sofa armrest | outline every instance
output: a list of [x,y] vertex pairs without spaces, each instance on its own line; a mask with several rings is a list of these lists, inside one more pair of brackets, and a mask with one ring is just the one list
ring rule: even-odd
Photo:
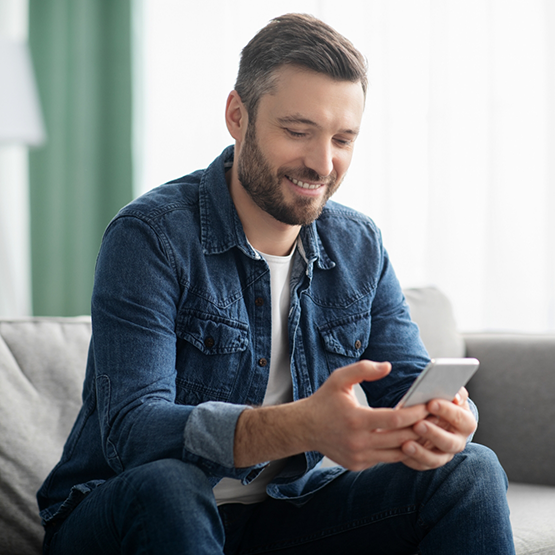
[[553,468],[555,451],[555,335],[495,334],[465,334],[466,355],[480,360],[481,366],[468,385],[470,395],[479,408],[480,422],[474,441],[488,446],[496,452],[511,481],[542,484],[555,486],[555,472]]

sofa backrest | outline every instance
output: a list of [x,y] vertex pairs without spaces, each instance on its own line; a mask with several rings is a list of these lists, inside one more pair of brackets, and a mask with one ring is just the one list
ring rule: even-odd
[[420,288],[410,288],[404,290],[405,297],[409,306],[412,320],[417,323],[423,341],[431,358],[450,357],[456,358],[465,356],[465,342],[457,328],[451,303],[447,296],[441,291],[434,287],[424,287]]
[[47,475],[59,459],[63,445],[79,409],[82,385],[90,336],[90,317],[76,318],[33,318],[13,320],[0,320],[0,554],[5,555],[23,555],[41,553],[43,532],[34,495]]

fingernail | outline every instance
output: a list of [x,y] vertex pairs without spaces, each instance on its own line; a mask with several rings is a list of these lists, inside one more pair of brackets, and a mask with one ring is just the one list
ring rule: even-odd
[[407,445],[406,445],[404,450],[406,454],[410,455],[414,455],[416,452],[416,448],[412,443]]
[[435,412],[439,411],[439,404],[436,402],[432,402],[429,407],[429,409],[431,412]]
[[419,422],[415,427],[414,429],[416,433],[420,435],[424,435],[427,431],[427,427],[425,423],[423,422]]

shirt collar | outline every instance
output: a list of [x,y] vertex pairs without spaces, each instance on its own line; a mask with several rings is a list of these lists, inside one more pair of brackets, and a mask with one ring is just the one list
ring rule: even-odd
[[[222,153],[205,171],[201,179],[199,194],[201,234],[201,241],[204,253],[208,255],[223,253],[232,248],[237,247],[250,257],[256,259],[260,257],[248,242],[238,215],[230,195],[226,179],[225,172],[232,166],[234,154],[234,146],[229,146]],[[314,261],[322,269],[332,269],[336,264],[328,257],[318,233],[315,221],[301,229],[298,245],[300,254],[310,266]]]

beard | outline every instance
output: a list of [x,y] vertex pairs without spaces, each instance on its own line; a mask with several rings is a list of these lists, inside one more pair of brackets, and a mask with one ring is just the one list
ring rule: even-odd
[[[238,173],[239,181],[256,205],[280,222],[290,225],[308,225],[319,217],[328,199],[333,195],[340,185],[335,172],[330,176],[324,178],[311,169],[304,166],[300,168],[292,168],[280,167],[275,173],[259,147],[253,122],[248,128],[238,161]],[[285,200],[281,184],[283,180],[291,177],[298,180],[322,183],[326,189],[322,197],[314,198],[300,196],[290,203]]]

